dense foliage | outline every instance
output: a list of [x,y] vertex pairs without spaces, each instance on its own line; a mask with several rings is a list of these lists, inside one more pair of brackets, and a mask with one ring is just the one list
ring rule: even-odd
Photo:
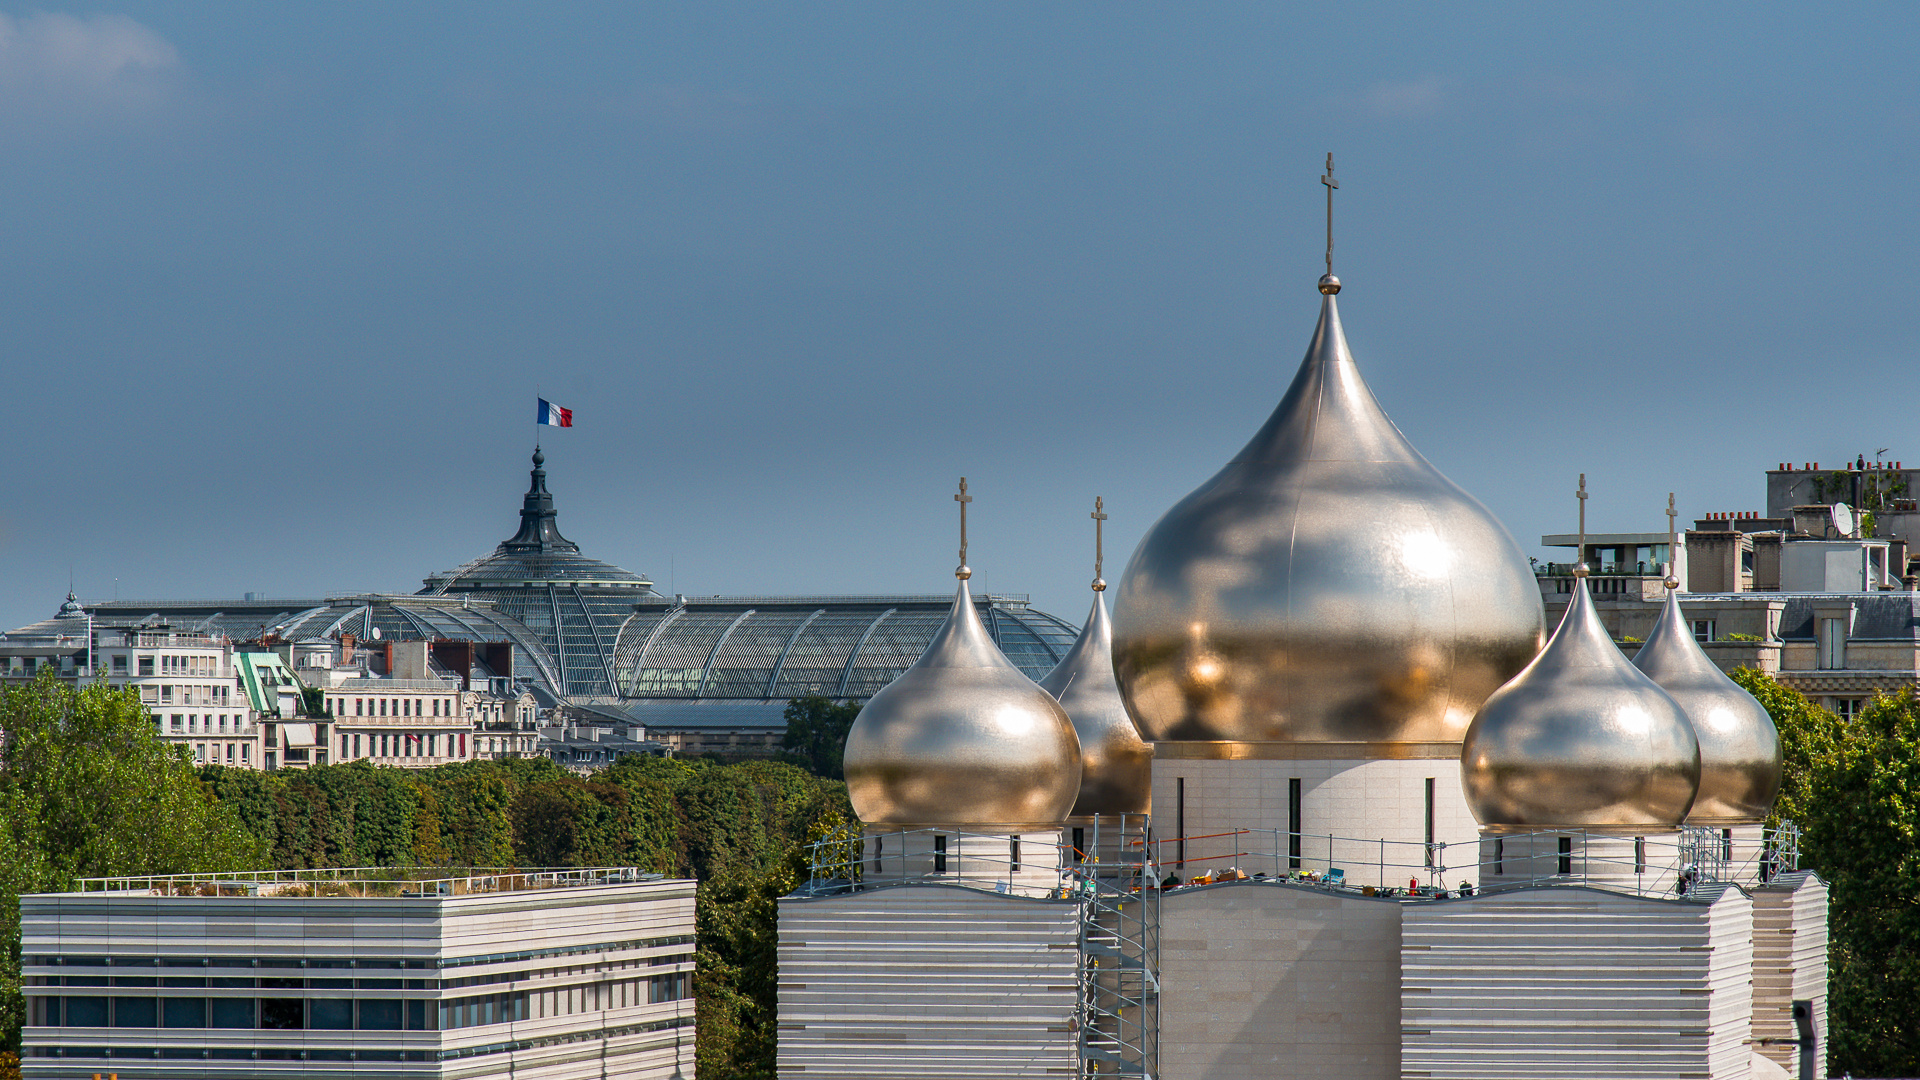
[[702,881],[697,909],[697,1054],[701,1076],[724,1078],[772,1077],[776,1025],[775,899],[791,890],[802,867],[799,844],[850,817],[843,785],[818,778],[791,764],[628,757],[583,779],[544,759],[466,763],[425,770],[399,770],[361,762],[271,773],[208,766],[201,775],[224,803],[235,808],[279,868],[374,866],[546,866],[627,865]]
[[844,780],[843,757],[848,734],[861,708],[859,703],[836,704],[829,699],[815,695],[791,700],[783,713],[787,726],[781,745],[793,761],[818,776]]
[[0,872],[0,1047],[17,1052],[24,1004],[20,989],[20,931],[18,898],[22,893],[71,890],[79,877],[257,868],[265,862],[263,847],[242,827],[232,806],[222,805],[196,776],[187,753],[157,740],[149,714],[132,690],[67,686],[48,673],[30,684],[0,690]]
[[1912,690],[1878,698],[1850,721],[1844,721],[1759,672],[1739,671],[1734,677],[1766,706],[1781,732],[1787,774],[1776,813],[1803,826],[1802,865],[1817,871],[1830,887],[1829,1063],[1833,1072],[1869,1076],[1920,1076],[1920,701]]

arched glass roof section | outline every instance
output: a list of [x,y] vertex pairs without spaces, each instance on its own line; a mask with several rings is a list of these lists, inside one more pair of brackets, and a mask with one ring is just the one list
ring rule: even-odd
[[[888,597],[692,597],[639,602],[614,647],[613,672],[623,698],[782,700],[812,694],[836,698],[865,698],[878,691],[918,659],[946,617],[952,599],[937,595]],[[1032,678],[1043,677],[1071,647],[1079,628],[1030,607],[1023,596],[986,596],[975,599],[985,623],[1012,661]]]

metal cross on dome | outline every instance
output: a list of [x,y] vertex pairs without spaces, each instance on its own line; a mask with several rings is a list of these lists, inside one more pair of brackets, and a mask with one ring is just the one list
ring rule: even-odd
[[968,549],[966,522],[967,514],[967,506],[973,499],[968,490],[966,478],[962,476],[959,483],[959,492],[952,497],[960,504],[960,536],[959,559],[960,565],[956,573],[963,578],[971,575],[967,564],[967,547]]
[[1092,586],[1095,592],[1104,591],[1106,584],[1103,579],[1103,523],[1109,517],[1103,511],[1103,498],[1096,496],[1095,507],[1090,516],[1096,523],[1096,568],[1095,579]]
[[1333,228],[1333,193],[1339,186],[1339,181],[1333,177],[1334,167],[1333,155],[1328,151],[1326,163],[1326,173],[1319,179],[1327,189],[1327,238],[1326,259],[1327,275],[1332,276]]
[[1589,497],[1586,487],[1586,478],[1583,472],[1579,477],[1579,486],[1576,494],[1579,508],[1579,545],[1576,551],[1576,560],[1573,571],[1576,577],[1586,577],[1589,571],[1585,561],[1586,520],[1586,503]]
[[1675,497],[1674,493],[1670,491],[1666,514],[1669,519],[1669,536],[1667,572],[1664,584],[1668,590],[1678,589],[1677,570],[1677,534]]

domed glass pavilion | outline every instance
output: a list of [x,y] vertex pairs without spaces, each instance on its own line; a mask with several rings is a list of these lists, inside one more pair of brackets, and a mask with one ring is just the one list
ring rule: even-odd
[[[947,615],[952,599],[944,595],[668,597],[656,592],[646,577],[585,555],[559,532],[553,495],[547,491],[543,456],[537,451],[516,534],[486,555],[425,579],[425,588],[412,595],[348,594],[319,599],[126,600],[92,604],[115,619],[171,624],[248,641],[270,636],[290,642],[353,635],[360,639],[512,642],[518,675],[552,698],[617,707],[653,723],[670,725],[698,703],[697,716],[726,712],[765,725],[794,696],[866,699],[917,660]],[[977,596],[975,603],[990,634],[1012,662],[1035,680],[1045,676],[1071,647],[1079,627],[1030,607],[1025,595]]]

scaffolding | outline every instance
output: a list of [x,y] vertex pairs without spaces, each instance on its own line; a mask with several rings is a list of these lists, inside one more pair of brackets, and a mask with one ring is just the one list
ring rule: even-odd
[[1079,1045],[1083,1077],[1130,1076],[1152,1079],[1159,1076],[1159,881],[1146,814],[1093,816],[1075,834],[1086,838],[1073,852],[1081,872]]

